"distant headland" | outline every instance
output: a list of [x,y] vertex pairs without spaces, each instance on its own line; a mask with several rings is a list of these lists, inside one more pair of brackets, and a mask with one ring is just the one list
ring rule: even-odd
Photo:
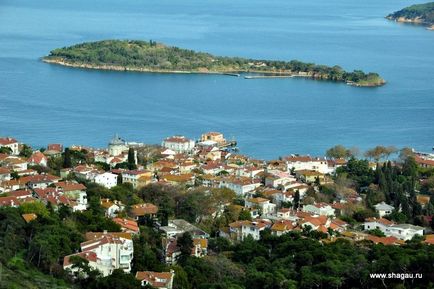
[[423,25],[427,26],[429,30],[434,30],[434,2],[429,2],[431,3],[419,4],[410,6],[398,11],[388,15],[386,18],[390,20],[394,20],[398,22],[411,23]]
[[259,60],[236,57],[229,57],[215,56],[208,53],[201,52],[169,46],[154,41],[104,40],[105,41],[89,42],[52,50],[49,55],[42,58],[44,62],[73,67],[92,69],[124,71],[129,71],[163,73],[182,73],[225,74],[237,76],[241,73],[254,73],[258,76],[246,76],[246,78],[269,77],[306,77],[314,79],[328,80],[346,83],[353,86],[372,87],[384,85],[385,81],[376,73],[365,73],[359,70],[348,72],[337,66],[316,65],[295,60],[289,61]]

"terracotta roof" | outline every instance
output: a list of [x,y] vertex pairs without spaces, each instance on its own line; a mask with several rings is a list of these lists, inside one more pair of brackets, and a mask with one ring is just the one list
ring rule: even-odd
[[9,168],[1,167],[0,168],[0,175],[3,174],[7,174],[5,175],[10,174],[10,169]]
[[29,157],[30,158],[26,161],[30,163],[40,164],[44,161],[47,161],[47,157],[42,153],[40,151],[36,151]]
[[135,232],[139,232],[139,228],[138,224],[135,220],[122,218],[113,218],[112,220],[123,228],[127,230]]
[[[85,239],[88,241],[93,241],[101,238],[105,236],[127,239],[131,240],[132,238],[132,237],[131,233],[123,232],[87,232],[85,235]],[[82,242],[85,243],[87,242]]]
[[31,221],[35,220],[37,217],[37,215],[33,213],[28,213],[30,214],[22,214],[23,219],[28,223]]
[[159,288],[167,288],[169,284],[172,280],[174,276],[174,274],[170,272],[163,272],[143,271],[137,271],[135,276],[137,280],[144,281],[148,282],[152,287]]
[[379,244],[380,243],[386,245],[396,245],[401,244],[404,242],[392,236],[388,237],[380,237],[372,235],[368,235],[367,234],[366,239],[371,241],[375,243],[375,244]]
[[201,136],[209,136],[207,135],[212,136],[219,136],[223,134],[219,132],[208,132],[206,133],[205,133]]
[[56,182],[56,187],[62,188],[64,192],[73,191],[85,191],[87,187],[82,184],[73,182],[58,182],[57,184]]
[[278,220],[280,221],[276,221],[271,228],[272,231],[280,231],[284,232],[286,231],[290,231],[294,229],[294,226],[291,221],[287,220]]
[[429,234],[431,235],[427,235],[425,236],[425,240],[424,242],[430,245],[434,245],[434,234]]
[[8,145],[12,144],[17,143],[17,140],[13,138],[7,137],[3,137],[1,138],[0,139],[0,145]]
[[164,179],[169,182],[187,182],[192,180],[193,176],[193,174],[182,174],[180,175],[168,175],[164,176]]
[[366,222],[377,222],[387,226],[393,225],[395,223],[391,221],[384,218],[369,218],[364,221]]
[[158,208],[157,206],[150,203],[142,203],[144,204],[133,205],[131,208],[131,214],[135,216],[143,216],[152,214],[156,214],[158,212]]
[[109,199],[101,199],[100,203],[103,208],[107,209],[114,205],[114,203]]
[[426,195],[419,195],[415,196],[417,197],[417,202],[422,205],[427,205],[430,201],[430,196]]
[[150,174],[151,172],[147,170],[130,170],[122,172],[122,174],[135,175]]
[[47,149],[47,150],[62,152],[63,150],[63,145],[61,144],[48,144]]
[[64,258],[63,267],[67,266],[71,264],[70,259],[73,256],[77,256],[82,258],[91,262],[97,262],[97,254],[91,251],[84,251],[86,252],[82,252],[66,256]]
[[169,137],[164,140],[166,142],[183,143],[185,143],[190,141],[191,140],[183,136],[172,136],[174,137]]
[[295,171],[296,174],[308,176],[319,176],[324,175],[324,174],[314,170],[299,170]]
[[254,198],[251,198],[247,200],[249,202],[258,204],[261,203],[269,202],[269,200],[264,198],[258,197]]
[[199,245],[202,249],[203,247],[203,249],[208,247],[208,240],[204,238],[194,238],[193,241],[194,246],[198,246]]
[[20,201],[15,197],[0,197],[0,207],[7,206],[15,206],[20,205]]
[[419,156],[415,156],[415,159],[416,163],[421,164],[428,166],[434,166],[434,160],[430,159],[423,158]]
[[15,190],[17,191],[8,192],[8,195],[11,196],[15,197],[19,199],[20,198],[28,197],[32,197],[32,192],[28,190]]
[[250,221],[246,220],[242,220],[244,221],[236,221],[232,223],[229,224],[229,227],[234,228],[240,228],[244,225],[250,224]]

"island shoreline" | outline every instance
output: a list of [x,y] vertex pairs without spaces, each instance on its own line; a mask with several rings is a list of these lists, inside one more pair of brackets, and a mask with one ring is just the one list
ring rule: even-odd
[[[67,67],[94,70],[117,71],[148,73],[175,74],[191,74],[214,75],[236,76],[240,76],[240,74],[257,74],[257,76],[244,78],[249,79],[283,78],[301,77],[304,78],[318,80],[323,80],[335,82],[342,82],[329,79],[322,79],[313,75],[288,72],[274,72],[258,70],[238,70],[216,71],[184,70],[163,70],[134,67],[130,67],[115,65],[96,65],[81,63],[74,63],[66,61],[63,59],[49,59],[47,56],[40,59],[45,63],[63,66]],[[361,84],[348,81],[349,82],[343,82],[348,85],[358,87],[379,87],[385,85],[386,81],[379,83],[375,83]]]

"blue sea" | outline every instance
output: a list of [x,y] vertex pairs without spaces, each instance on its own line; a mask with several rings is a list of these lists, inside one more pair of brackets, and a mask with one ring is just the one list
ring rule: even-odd
[[[384,0],[320,0],[302,1],[280,0],[91,0],[0,0],[0,136],[13,136],[36,147],[44,146],[48,143],[59,142],[65,145],[80,144],[103,147],[114,134],[118,133],[127,140],[159,144],[163,138],[176,134],[197,138],[205,131],[221,131],[229,138],[237,138],[241,152],[258,158],[269,159],[293,153],[323,155],[326,149],[336,144],[358,147],[363,150],[379,144],[411,147],[428,152],[434,144],[434,32],[419,26],[401,24],[386,20],[384,16],[403,7],[424,1]],[[329,65],[339,65],[348,70],[358,69],[380,73],[388,82],[386,86],[375,88],[358,88],[339,83],[301,79],[263,79],[247,80],[241,77],[209,75],[180,75],[97,71],[69,68],[42,63],[39,59],[53,49],[81,42],[104,39],[151,39],[171,45],[228,56],[238,56],[262,59],[297,60]]]

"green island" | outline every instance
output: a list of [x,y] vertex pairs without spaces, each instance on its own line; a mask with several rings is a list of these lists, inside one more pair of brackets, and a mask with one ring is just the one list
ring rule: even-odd
[[434,2],[429,2],[429,3],[413,5],[400,10],[386,16],[387,19],[392,20],[399,22],[411,23],[424,25],[428,26],[428,30],[434,30]]
[[215,56],[208,53],[201,52],[169,46],[152,41],[110,40],[89,42],[52,50],[49,55],[42,58],[44,62],[73,67],[92,69],[128,71],[168,73],[194,73],[225,74],[237,76],[241,73],[254,73],[258,76],[248,76],[244,78],[291,77],[306,77],[316,79],[344,82],[352,86],[371,87],[385,85],[385,81],[376,73],[365,73],[359,70],[348,72],[337,66],[316,65],[295,60],[289,61],[259,60],[236,57],[229,57]]

